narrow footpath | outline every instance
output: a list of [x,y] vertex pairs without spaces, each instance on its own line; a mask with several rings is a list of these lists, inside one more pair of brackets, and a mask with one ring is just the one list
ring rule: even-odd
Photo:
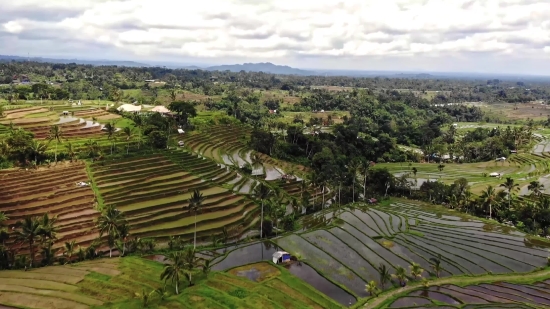
[[[504,281],[514,283],[513,281],[519,279],[522,281],[532,281],[545,280],[550,278],[550,269],[547,269],[527,274],[523,273],[498,275],[488,275],[472,277],[453,277],[430,280],[430,286],[459,283],[461,285],[473,285],[481,283],[500,282]],[[377,308],[388,299],[389,299],[399,294],[412,291],[419,288],[421,286],[417,284],[414,285],[388,291],[381,294],[377,297],[369,300],[363,307],[365,309],[372,309]]]

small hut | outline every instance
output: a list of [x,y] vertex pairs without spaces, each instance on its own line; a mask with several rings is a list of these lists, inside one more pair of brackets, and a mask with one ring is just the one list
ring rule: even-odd
[[287,252],[282,251],[278,251],[274,253],[272,257],[273,257],[273,263],[278,264],[280,264],[290,262],[290,259],[291,255]]

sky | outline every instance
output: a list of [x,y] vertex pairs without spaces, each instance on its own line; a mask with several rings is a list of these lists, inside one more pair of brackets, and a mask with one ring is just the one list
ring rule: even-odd
[[190,64],[231,64],[249,62],[267,62],[307,69],[417,71],[438,72],[512,73],[517,74],[550,75],[550,0],[258,0],[205,0],[197,1],[153,0],[0,0],[0,54],[7,55],[87,59],[99,59],[178,62]]

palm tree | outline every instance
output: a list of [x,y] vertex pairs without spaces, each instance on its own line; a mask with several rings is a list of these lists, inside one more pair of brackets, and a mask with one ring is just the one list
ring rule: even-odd
[[489,209],[489,217],[491,220],[492,216],[492,206],[497,196],[496,191],[493,186],[489,185],[488,185],[486,189],[482,192],[481,196],[482,202],[484,205],[488,205]]
[[432,263],[432,267],[435,273],[437,278],[439,278],[442,270],[441,261],[441,254],[438,254],[438,257],[436,258],[433,257],[429,259]]
[[[116,131],[116,127],[115,127],[114,123],[107,123],[104,128],[108,136],[108,138],[110,141]],[[113,152],[114,140],[111,144],[111,156]]]
[[542,192],[544,189],[544,185],[542,184],[538,181],[531,181],[529,185],[528,186],[528,190],[531,191],[534,196],[540,196]]
[[50,141],[55,140],[56,144],[55,146],[55,150],[54,159],[55,163],[57,163],[57,151],[58,143],[60,143],[63,135],[62,128],[57,125],[53,125],[50,129],[48,137],[49,142]]
[[192,286],[192,276],[195,271],[195,270],[199,265],[199,259],[196,255],[195,248],[187,247],[183,252],[182,256],[183,264],[183,269],[186,276],[189,282],[189,286]]
[[206,199],[205,198],[201,192],[197,189],[195,189],[192,195],[188,201],[188,211],[194,213],[195,219],[194,241],[194,244],[193,248],[196,248],[196,236],[197,218],[197,214],[201,209],[202,202]]
[[375,281],[373,280],[366,285],[366,289],[365,289],[371,296],[376,297],[380,289],[378,287]]
[[504,187],[507,191],[508,199],[508,205],[510,209],[511,203],[511,192],[518,189],[519,187],[519,185],[515,183],[514,184],[514,179],[510,178],[512,177],[507,177],[505,182],[501,184],[500,183],[500,187]]
[[36,241],[39,237],[41,229],[40,222],[37,218],[25,217],[23,221],[18,221],[15,225],[19,228],[15,232],[16,241],[22,243],[26,243],[29,245],[30,259],[30,267],[32,267],[35,255],[35,245],[34,247]]
[[118,235],[122,242],[122,248],[121,255],[119,256],[124,256],[126,250],[126,246],[127,238],[130,234],[129,231],[130,229],[129,225],[125,222],[120,225],[118,229]]
[[56,239],[57,227],[56,229],[55,225],[57,221],[57,217],[56,216],[50,217],[48,213],[45,213],[39,221],[40,227],[39,235],[44,239],[42,240],[48,240],[51,242]]
[[442,172],[445,166],[446,165],[440,164],[438,165],[438,169],[441,173]]
[[98,142],[94,140],[90,139],[84,143],[84,145],[87,149],[88,153],[88,157],[93,158],[100,152],[100,148]]
[[254,194],[261,202],[261,213],[260,234],[260,238],[264,237],[263,236],[263,228],[264,206],[264,200],[266,200],[273,192],[272,188],[262,182],[260,182],[254,189]]
[[409,267],[410,269],[411,275],[413,278],[417,278],[422,277],[422,274],[424,271],[418,263],[413,262]]
[[147,308],[151,294],[155,292],[156,291],[153,291],[149,293],[146,292],[144,288],[141,293],[136,292],[135,295],[138,298],[142,301],[142,306]]
[[202,265],[202,271],[206,278],[208,275],[211,270],[211,266],[210,261],[212,260],[204,260],[203,264]]
[[165,265],[164,269],[159,279],[166,281],[167,280],[171,280],[175,285],[176,290],[176,294],[180,294],[178,288],[180,279],[183,274],[184,268],[184,262],[182,252],[172,252],[166,258],[165,256],[165,261],[170,261],[171,263]]
[[47,149],[47,145],[41,142],[36,140],[32,140],[29,146],[29,150],[31,151],[34,156],[34,161],[36,166],[38,163],[38,156],[39,156],[43,155],[46,151]]
[[73,241],[67,242],[66,241],[64,246],[65,252],[62,254],[65,255],[67,258],[67,263],[71,263],[72,259],[72,256],[76,248],[75,246],[76,246],[75,240],[71,240]]
[[357,173],[360,168],[360,162],[354,160],[349,164],[348,168],[350,172],[352,175],[352,198],[353,204],[355,201],[355,184],[357,177]]
[[108,205],[103,211],[100,216],[97,220],[97,226],[99,230],[100,234],[100,239],[104,234],[108,234],[109,256],[112,257],[112,249],[115,245],[116,238],[120,236],[120,227],[127,223],[126,222],[124,214],[112,205]]
[[406,285],[407,279],[407,274],[406,269],[401,266],[397,266],[396,269],[396,273],[391,275],[393,276],[391,277],[398,279],[399,282],[401,286],[404,286],[404,282]]
[[70,142],[69,141],[66,145],[67,151],[68,156],[70,157],[70,161],[73,162],[73,160],[76,161],[75,157],[76,158],[78,154],[75,149],[74,145]]
[[156,293],[159,297],[161,301],[165,299],[165,298],[170,296],[170,294],[167,290],[166,288],[166,284],[163,285],[163,286],[154,290],[153,293]]
[[144,117],[139,114],[135,113],[134,115],[133,113],[132,120],[133,120],[135,125],[138,129],[139,134],[138,145],[138,149],[140,148],[141,140],[142,129],[144,125]]
[[4,226],[4,222],[8,220],[9,218],[2,212],[0,212],[0,241],[2,242],[2,246],[5,247],[5,241],[8,240],[9,236],[7,227]]
[[391,280],[391,276],[388,269],[386,265],[381,263],[379,267],[378,268],[379,275],[380,277],[380,282],[383,290],[385,288],[385,284]]
[[133,136],[133,132],[132,128],[128,127],[124,127],[123,129],[123,133],[125,134],[127,142],[127,155],[129,152],[130,141]]

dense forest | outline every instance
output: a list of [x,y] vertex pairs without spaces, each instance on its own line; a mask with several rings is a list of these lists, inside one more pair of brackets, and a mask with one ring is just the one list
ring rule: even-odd
[[[109,66],[100,66],[69,64],[55,64],[36,62],[1,62],[0,67],[0,84],[9,84],[13,86],[0,88],[2,96],[11,98],[26,99],[32,93],[38,96],[65,99],[69,98],[78,99],[117,98],[114,89],[131,89],[144,87],[144,81],[153,79],[165,82],[165,87],[171,88],[178,86],[190,91],[207,95],[221,95],[224,91],[223,85],[232,85],[237,88],[261,89],[265,90],[278,89],[289,90],[298,96],[302,96],[321,86],[343,87],[368,89],[373,92],[385,92],[409,90],[419,95],[428,91],[438,92],[431,99],[432,103],[478,102],[498,102],[521,103],[539,100],[548,101],[550,97],[550,87],[547,83],[531,81],[476,80],[440,79],[388,78],[384,77],[364,78],[340,76],[306,76],[276,75],[258,72],[215,72],[199,70],[171,69],[156,67],[145,67],[141,68]],[[13,84],[13,81],[49,84],[57,87],[44,87],[40,90],[34,89],[28,85]]]

